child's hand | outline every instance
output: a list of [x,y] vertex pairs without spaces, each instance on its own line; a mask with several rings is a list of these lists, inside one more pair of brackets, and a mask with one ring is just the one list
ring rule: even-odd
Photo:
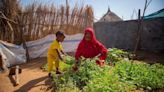
[[63,53],[61,56],[61,60],[65,63],[66,63],[65,58],[66,57]]

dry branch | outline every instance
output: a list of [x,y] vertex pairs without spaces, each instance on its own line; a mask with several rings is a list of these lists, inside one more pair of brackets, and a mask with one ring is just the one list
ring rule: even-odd
[[[4,4],[2,5],[4,5],[0,10],[1,11],[3,12],[6,17],[5,19],[2,15],[0,18],[0,24],[1,28],[0,29],[0,39],[3,40],[11,42],[13,40],[14,42],[18,42],[22,43],[22,39],[24,39],[24,41],[28,41],[35,40],[45,37],[46,35],[55,33],[58,30],[63,30],[66,34],[70,35],[78,33],[82,33],[85,27],[88,26],[92,26],[93,22],[93,12],[92,7],[88,6],[83,6],[79,7],[77,4],[71,9],[68,3],[65,5],[58,6],[53,4],[51,6],[47,5],[40,4],[34,3],[23,8],[19,6],[19,4],[17,0],[2,0]],[[10,27],[5,26],[10,23],[11,24]],[[6,10],[3,9],[5,8]],[[10,28],[12,27],[13,29]]]

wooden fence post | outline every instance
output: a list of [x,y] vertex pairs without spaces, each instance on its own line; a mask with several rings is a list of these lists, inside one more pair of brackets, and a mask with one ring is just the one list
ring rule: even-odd
[[140,40],[141,27],[142,26],[141,21],[141,13],[139,12],[141,12],[139,8],[138,13],[138,27],[137,31],[136,42],[135,47],[133,52],[135,55],[138,48]]

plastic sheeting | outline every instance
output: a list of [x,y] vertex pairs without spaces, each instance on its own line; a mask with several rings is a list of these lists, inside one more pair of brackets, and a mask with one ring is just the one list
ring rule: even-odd
[[0,39],[0,53],[2,56],[2,60],[5,67],[8,67],[19,64],[27,62],[26,61],[26,54],[25,49],[21,46],[16,45],[2,41]]
[[[31,59],[41,57],[45,57],[47,56],[47,52],[50,45],[56,38],[57,37],[53,34],[49,35],[45,37],[38,40],[32,41],[27,42],[26,44],[28,48],[29,55]],[[62,45],[63,47],[65,52],[75,52],[79,43],[83,37],[83,34],[76,34],[74,35],[66,35],[66,37],[64,41],[63,43],[62,41]]]
[[[19,64],[27,62],[26,61],[26,52],[22,45],[20,46],[5,42],[0,40],[0,53],[2,56],[2,57],[5,67],[8,67]],[[56,38],[56,36],[52,34],[53,35],[49,35],[41,39],[33,41],[26,42],[26,43],[28,50],[30,58],[31,59],[37,58],[40,57],[45,57],[47,56],[47,52],[50,45]],[[74,35],[66,35],[66,37],[64,41],[63,43],[62,41],[62,45],[63,47],[65,52],[75,52],[79,43],[83,37],[83,34],[76,34]]]

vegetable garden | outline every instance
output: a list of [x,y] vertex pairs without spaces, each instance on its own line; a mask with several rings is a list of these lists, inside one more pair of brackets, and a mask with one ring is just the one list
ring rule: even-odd
[[[133,61],[134,60],[129,60],[129,58],[131,54],[128,52],[114,48],[113,49],[109,49],[108,56],[106,61],[106,65],[104,67],[100,67],[94,62],[98,59],[97,58],[91,59],[87,59],[83,58],[80,63],[79,68],[76,72],[72,70],[72,67],[68,68],[62,75],[56,75],[54,72],[52,81],[54,85],[54,88],[55,92],[129,92],[140,91],[140,90],[148,92],[150,91],[153,92],[162,92],[163,89],[164,91],[164,66],[160,64],[155,64],[151,65],[143,62]],[[69,56],[68,55],[65,59],[66,63],[71,66],[74,64],[75,60],[73,57]],[[112,66],[111,67],[110,62],[112,62]],[[46,66],[43,67],[46,69]]]

